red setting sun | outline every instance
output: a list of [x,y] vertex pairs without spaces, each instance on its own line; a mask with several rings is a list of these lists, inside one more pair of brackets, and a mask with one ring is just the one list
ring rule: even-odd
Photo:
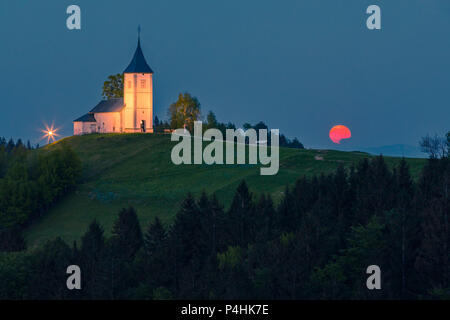
[[346,126],[342,125],[336,125],[330,130],[329,135],[330,138],[334,143],[339,144],[342,139],[346,139],[351,138],[351,131]]

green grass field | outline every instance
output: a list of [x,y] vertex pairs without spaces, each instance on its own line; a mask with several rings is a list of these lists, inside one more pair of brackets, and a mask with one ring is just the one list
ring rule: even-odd
[[[254,194],[268,193],[277,201],[282,195],[286,185],[294,183],[296,179],[304,175],[310,176],[316,174],[333,172],[341,163],[348,166],[369,155],[359,152],[344,152],[328,150],[316,150],[280,149],[280,170],[276,176],[260,176],[259,165],[226,166],[222,165],[173,165],[170,158],[172,146],[177,143],[170,141],[170,135],[142,134],[97,134],[65,138],[45,148],[50,150],[64,144],[70,145],[79,156],[83,163],[83,177],[78,190],[65,197],[38,221],[24,231],[29,250],[35,248],[47,240],[60,236],[69,243],[79,239],[94,218],[100,222],[108,235],[120,209],[131,205],[136,208],[143,228],[157,215],[163,222],[170,223],[187,193],[191,192],[197,197],[203,190],[209,194],[214,193],[225,206],[229,205],[239,181],[245,179]],[[417,177],[426,160],[420,159],[407,159],[413,175]],[[401,159],[386,157],[387,163],[391,166]],[[324,160],[316,160],[317,155]]]

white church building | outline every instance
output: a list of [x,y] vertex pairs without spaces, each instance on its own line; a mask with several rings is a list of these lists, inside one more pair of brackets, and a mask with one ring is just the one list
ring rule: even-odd
[[131,62],[124,72],[124,87],[123,98],[117,98],[100,101],[91,111],[79,118],[73,121],[74,125],[74,135],[81,135],[91,133],[112,133],[153,132],[153,71],[147,63],[142,51],[139,37],[136,51]]

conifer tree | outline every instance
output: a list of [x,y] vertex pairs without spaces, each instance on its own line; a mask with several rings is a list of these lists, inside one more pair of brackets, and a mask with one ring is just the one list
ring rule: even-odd
[[441,292],[450,292],[450,217],[450,161],[446,158],[441,159],[430,159],[424,169],[421,178],[419,185],[419,198],[421,202],[423,238],[415,266],[422,282],[429,285],[422,290]]
[[244,180],[239,185],[233,199],[229,210],[227,214],[227,225],[230,236],[228,243],[235,245],[246,246],[250,240],[254,238],[254,235],[251,231],[251,224],[254,224],[255,210],[252,196]]
[[83,292],[85,296],[90,299],[98,299],[105,296],[107,276],[105,273],[106,256],[104,232],[103,229],[96,220],[93,220],[88,229],[81,239],[81,248],[79,253],[81,265],[83,272],[84,285],[83,286]]
[[167,257],[168,253],[168,242],[166,229],[157,216],[152,223],[150,223],[144,236],[144,261],[140,267],[144,280],[146,277],[149,287],[154,288],[167,285],[169,281],[167,274],[168,261]]
[[112,232],[112,243],[117,256],[124,261],[130,261],[134,257],[137,252],[143,245],[143,237],[136,211],[133,207],[126,208],[122,209],[119,213],[118,219],[115,221]]
[[71,294],[66,285],[67,276],[66,272],[67,268],[72,262],[72,252],[70,247],[60,238],[56,238],[55,240],[49,241],[39,250],[32,256],[32,260],[30,263],[30,269],[29,290],[28,294],[30,299],[41,299],[51,300],[55,299],[59,300],[69,298]]
[[414,184],[410,175],[407,162],[403,159],[393,171],[393,181],[390,187],[391,192],[395,195],[393,204],[395,208],[385,211],[384,218],[384,222],[386,226],[387,250],[387,257],[386,266],[383,271],[385,282],[389,298],[406,298],[410,297],[411,288],[416,284],[417,278],[414,273],[414,263],[416,259],[418,249],[422,237],[420,227],[420,218],[414,204],[415,193]]
[[260,243],[264,243],[274,238],[277,231],[276,218],[276,213],[273,202],[272,198],[263,194],[260,198],[256,205],[256,218],[254,222],[255,235],[255,242]]
[[154,222],[150,223],[144,236],[144,246],[147,254],[150,256],[154,255],[160,248],[163,244],[166,239],[167,234],[165,229],[159,218],[155,216]]
[[227,245],[226,241],[227,241],[226,231],[227,231],[225,223],[226,223],[226,219],[225,214],[223,207],[219,202],[215,194],[213,194],[210,199],[210,207],[211,213],[210,217],[211,239],[211,255],[215,258],[218,251],[221,251],[225,249]]
[[288,232],[294,231],[298,226],[298,224],[300,217],[298,217],[297,213],[295,200],[288,186],[286,186],[284,194],[280,204],[278,207],[277,214],[278,226],[280,230]]
[[173,258],[173,263],[176,291],[179,292],[178,298],[187,297],[193,298],[198,296],[193,295],[198,286],[198,280],[200,276],[201,267],[201,253],[204,252],[202,237],[206,236],[202,233],[201,225],[199,221],[200,216],[199,209],[191,193],[189,193],[181,205],[181,207],[175,218],[170,234],[171,240],[171,250]]

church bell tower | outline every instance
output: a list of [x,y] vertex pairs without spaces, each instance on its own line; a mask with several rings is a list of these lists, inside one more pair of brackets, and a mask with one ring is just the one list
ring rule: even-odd
[[140,27],[139,30],[137,48],[131,62],[124,72],[124,102],[125,106],[123,110],[122,119],[123,123],[122,124],[123,132],[145,132],[149,133],[153,132],[153,71],[147,63],[142,51],[140,41]]

